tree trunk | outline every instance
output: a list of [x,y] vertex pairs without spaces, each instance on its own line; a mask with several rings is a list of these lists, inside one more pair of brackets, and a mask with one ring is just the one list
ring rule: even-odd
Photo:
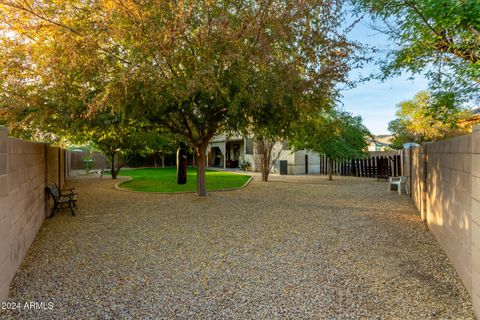
[[329,181],[333,181],[333,161],[332,159],[328,159],[328,169]]
[[120,169],[121,168],[116,168],[118,169],[113,169],[111,172],[112,176],[112,179],[117,179]]
[[206,151],[208,144],[208,140],[207,143],[203,143],[200,145],[196,147],[197,156],[197,195],[200,196],[207,196],[206,185],[206,179],[205,175],[206,171]]
[[269,175],[271,167],[271,156],[273,145],[274,144],[270,142],[272,141],[267,141],[266,139],[262,139],[258,141],[259,145],[258,151],[260,152],[260,162],[262,177],[262,181],[267,182],[268,180]]
[[115,152],[114,152],[109,155],[109,159],[111,163],[111,168],[110,170],[112,179],[117,179],[121,166],[115,159],[117,158],[118,159],[117,153]]
[[115,153],[111,153],[109,157],[111,168],[110,170],[112,179],[116,179],[118,175],[118,170],[116,170],[115,157],[116,153],[114,152]]
[[269,166],[268,164],[270,160],[267,154],[264,154],[262,157],[262,180],[263,182],[267,182],[268,181],[269,173]]
[[165,153],[163,152],[162,151],[161,156],[162,168],[165,168]]
[[263,145],[263,149],[262,164],[263,169],[262,170],[262,181],[267,182],[268,180],[269,175],[270,171],[271,152],[270,145],[266,142],[268,141],[262,140]]

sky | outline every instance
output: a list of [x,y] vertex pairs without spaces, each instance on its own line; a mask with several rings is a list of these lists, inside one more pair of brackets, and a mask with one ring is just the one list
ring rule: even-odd
[[[361,116],[366,127],[375,135],[388,134],[388,122],[395,118],[396,107],[400,102],[408,99],[412,99],[417,92],[427,89],[428,82],[423,76],[416,76],[413,80],[409,80],[410,74],[406,74],[399,77],[389,79],[384,82],[373,80],[359,84],[353,89],[345,90],[341,92],[343,96],[341,99],[342,105],[340,107],[345,111]],[[385,49],[388,42],[387,37],[377,31],[371,29],[366,22],[361,22],[355,26],[354,30],[348,35],[349,39],[376,46],[376,47]],[[359,75],[366,76],[373,72],[379,72],[378,67],[373,63],[365,65],[363,69],[354,72],[350,75],[350,79],[357,80]]]

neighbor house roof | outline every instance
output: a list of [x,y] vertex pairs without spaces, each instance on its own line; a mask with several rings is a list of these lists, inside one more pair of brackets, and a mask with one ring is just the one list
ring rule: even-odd
[[478,107],[471,109],[470,112],[469,116],[468,116],[464,119],[463,119],[459,122],[480,122],[480,107]]

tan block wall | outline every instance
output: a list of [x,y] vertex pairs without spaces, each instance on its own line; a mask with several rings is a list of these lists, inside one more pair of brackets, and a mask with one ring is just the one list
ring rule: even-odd
[[[407,159],[405,162],[408,168],[405,172],[406,177],[411,175],[410,179],[407,183],[409,190],[410,194],[416,205],[421,214],[422,220],[426,220],[425,187],[425,172],[426,146],[421,146],[423,147],[407,149],[406,151]],[[410,161],[413,163],[410,169]]]
[[68,179],[68,175],[67,156],[67,151],[63,149],[60,149],[60,184],[61,188],[63,188],[67,179]]
[[404,154],[404,171],[411,179],[411,196],[426,223],[448,256],[455,268],[472,298],[476,315],[480,318],[480,126],[472,134],[438,142],[426,144],[412,150],[411,157],[408,149]]
[[0,300],[7,299],[9,285],[35,237],[45,217],[45,145],[33,143],[7,137],[7,130],[0,127],[0,138],[4,153],[2,157],[7,164],[0,173],[1,184],[0,205],[1,210],[0,217]]
[[[45,144],[29,142],[9,137],[6,128],[0,126],[0,302],[8,298],[9,285],[21,264],[45,217],[46,202],[45,186],[47,181],[46,176],[47,168],[54,168],[58,170],[50,172],[49,179],[58,183],[58,181],[64,182],[65,174],[58,175],[65,167],[62,156],[63,150],[60,150],[60,159],[58,155],[59,149],[47,147]],[[57,150],[56,156],[49,158]]]
[[471,263],[471,153],[471,136],[468,135],[428,145],[427,159],[427,166],[426,219],[431,230],[449,257],[468,291],[472,292]]
[[472,275],[472,297],[474,309],[477,317],[480,319],[480,126],[477,126],[472,134],[471,147],[472,154],[471,155],[471,188],[472,192],[471,203],[471,257],[472,269],[471,267]]
[[46,169],[47,177],[47,183],[57,183],[61,189],[65,183],[66,168],[65,167],[66,159],[65,150],[57,147],[53,147],[47,146],[47,165]]
[[0,302],[6,299],[8,295],[8,288],[11,278],[9,271],[10,266],[9,259],[10,243],[6,241],[9,234],[10,222],[10,217],[9,213],[11,205],[10,196],[9,198],[7,167],[8,147],[8,133],[6,129],[0,126],[0,271]]

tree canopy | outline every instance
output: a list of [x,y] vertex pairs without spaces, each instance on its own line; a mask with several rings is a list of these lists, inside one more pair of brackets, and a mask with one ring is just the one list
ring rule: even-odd
[[421,91],[415,95],[413,99],[403,101],[397,105],[397,110],[396,114],[397,118],[389,123],[389,130],[393,133],[394,137],[392,143],[395,148],[402,148],[403,144],[409,142],[421,143],[427,141],[433,141],[451,136],[467,133],[468,128],[463,128],[458,126],[459,120],[464,119],[469,112],[459,109],[447,109],[443,111],[444,117],[440,120],[432,114],[430,105],[435,103],[436,97],[431,95],[428,91]]
[[[0,24],[0,65],[3,69],[0,78],[2,105],[11,110],[19,109],[32,117],[22,117],[37,123],[44,128],[55,129],[63,135],[65,129],[75,135],[82,134],[74,124],[78,118],[88,119],[95,109],[124,113],[128,118],[160,128],[168,128],[173,134],[182,137],[197,153],[198,195],[205,195],[205,155],[209,139],[217,132],[257,126],[262,116],[272,115],[289,117],[309,106],[322,106],[318,102],[330,101],[334,97],[336,83],[345,81],[355,44],[349,43],[339,30],[342,22],[341,1],[330,0],[264,1],[248,0],[202,0],[143,2],[128,0],[83,1],[79,0],[35,1],[5,0],[0,3],[0,12],[4,19]],[[278,81],[276,88],[267,87],[268,81]]]
[[375,21],[374,27],[389,36],[394,45],[388,53],[387,58],[381,61],[383,77],[387,77],[398,74],[405,70],[414,73],[425,73],[430,80],[430,89],[438,104],[431,104],[431,109],[435,110],[437,115],[443,115],[446,106],[454,110],[460,102],[471,101],[480,102],[480,5],[478,0],[388,0],[381,1],[371,0],[352,0],[361,13],[367,12],[372,15]]

